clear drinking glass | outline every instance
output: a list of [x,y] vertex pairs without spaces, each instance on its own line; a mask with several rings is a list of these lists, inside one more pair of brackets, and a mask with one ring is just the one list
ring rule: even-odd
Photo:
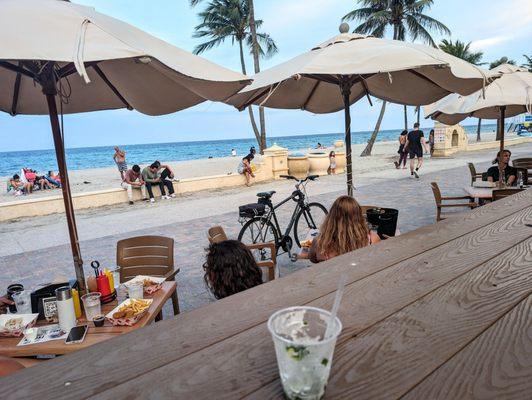
[[127,284],[128,290],[128,295],[130,299],[143,299],[144,290],[142,281],[137,281],[135,282],[131,282]]
[[83,295],[82,298],[83,306],[85,311],[86,319],[87,321],[91,321],[95,318],[102,315],[101,312],[101,302],[100,300],[101,296],[101,292],[94,292]]
[[[111,272],[113,276],[114,288],[115,290],[119,287],[120,283],[120,266],[115,266],[115,267],[110,269],[110,273]],[[112,287],[111,290],[113,289]]]
[[18,315],[19,314],[30,314],[32,310],[31,309],[31,292],[26,290],[22,290],[24,291],[17,292],[12,294],[13,302],[14,300],[16,307]]
[[281,381],[287,399],[317,400],[323,397],[328,379],[336,340],[342,328],[342,324],[337,317],[333,322],[333,328],[328,338],[323,338],[331,315],[328,311],[313,307],[290,307],[276,312],[268,319],[268,328],[273,338]]

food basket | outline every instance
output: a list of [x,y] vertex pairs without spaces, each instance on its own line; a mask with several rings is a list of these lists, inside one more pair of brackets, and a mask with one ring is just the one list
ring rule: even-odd
[[[35,313],[36,314],[0,314],[0,337],[22,337],[25,329],[32,327],[35,323],[39,314]],[[9,323],[14,324],[13,327],[5,326],[11,324]]]
[[165,279],[164,277],[157,277],[141,275],[137,275],[132,279],[125,283],[124,284],[127,288],[130,283],[135,282],[141,282],[150,281],[155,283],[155,285],[144,285],[144,293],[148,294],[152,294],[156,292],[162,288],[162,284],[164,283]]
[[144,299],[140,301],[146,302],[147,306],[144,310],[130,317],[113,318],[113,315],[118,312],[122,308],[131,304],[131,303],[136,300],[128,299],[121,303],[107,314],[105,317],[107,320],[115,326],[132,326],[136,323],[145,315],[152,303],[154,299]]

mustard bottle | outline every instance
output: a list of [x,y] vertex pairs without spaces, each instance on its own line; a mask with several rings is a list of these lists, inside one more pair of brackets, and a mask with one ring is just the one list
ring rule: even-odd
[[72,288],[71,293],[72,291],[72,297],[74,306],[75,316],[76,314],[76,319],[78,319],[82,316],[80,301],[79,293],[76,289]]

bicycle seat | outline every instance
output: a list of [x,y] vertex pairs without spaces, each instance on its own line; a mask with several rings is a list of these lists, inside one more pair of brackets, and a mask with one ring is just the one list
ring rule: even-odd
[[266,192],[263,192],[257,193],[257,197],[266,199],[270,199],[272,196],[272,195],[276,193],[276,191],[270,191]]

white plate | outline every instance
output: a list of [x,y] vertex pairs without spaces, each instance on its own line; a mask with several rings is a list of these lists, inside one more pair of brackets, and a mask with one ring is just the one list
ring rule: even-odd
[[113,318],[113,314],[119,310],[122,306],[130,303],[132,299],[127,299],[121,303],[107,314],[107,315],[104,317],[114,325],[117,326],[123,325],[124,326],[131,326],[135,324],[149,310],[149,306],[151,306],[153,299],[143,299],[148,301],[149,305],[143,312],[138,314],[133,317],[125,318]]
[[[28,327],[34,324],[39,314],[35,313],[36,314],[0,314],[0,335],[9,335],[13,334],[18,336]],[[16,330],[6,329],[5,325],[9,320],[15,318],[22,318],[22,324],[21,328]]]
[[132,279],[124,283],[124,284],[127,288],[129,284],[133,282],[144,282],[145,279],[148,279],[158,284],[162,284],[165,280],[165,278],[163,277],[157,277],[141,275],[137,275]]

